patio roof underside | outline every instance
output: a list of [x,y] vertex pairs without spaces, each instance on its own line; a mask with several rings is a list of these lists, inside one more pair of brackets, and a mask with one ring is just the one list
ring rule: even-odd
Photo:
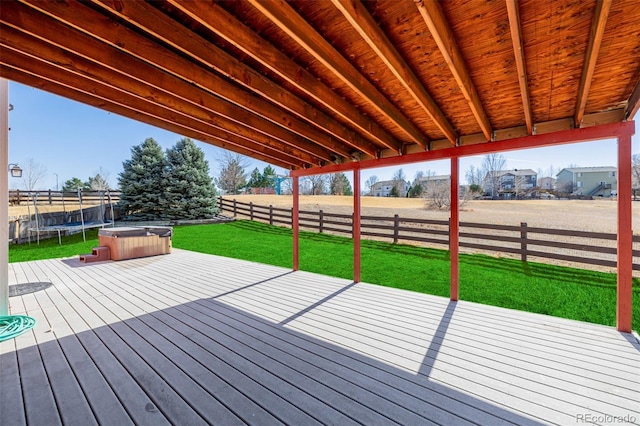
[[633,119],[640,105],[640,11],[635,0],[481,1],[449,0],[445,2],[384,0],[372,2],[344,1],[273,1],[215,2],[172,0],[151,3],[107,0],[45,2],[28,0],[1,3],[0,76],[293,170],[490,142]]

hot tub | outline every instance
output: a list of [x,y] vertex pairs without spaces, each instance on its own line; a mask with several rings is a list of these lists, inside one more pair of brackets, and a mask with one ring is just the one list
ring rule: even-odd
[[151,256],[171,253],[171,244],[172,228],[168,227],[122,227],[118,228],[101,229],[98,234],[99,238],[99,245],[109,247],[110,253],[111,260],[120,260]]

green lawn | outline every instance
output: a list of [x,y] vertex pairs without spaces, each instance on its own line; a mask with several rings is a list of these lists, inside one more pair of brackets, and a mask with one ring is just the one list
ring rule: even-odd
[[86,230],[86,242],[83,241],[82,233],[76,234],[62,238],[62,245],[58,244],[57,233],[55,238],[50,238],[45,240],[41,240],[38,245],[35,241],[35,237],[32,242],[9,246],[9,262],[16,262],[68,257],[90,253],[92,248],[98,245],[98,229]]
[[[615,326],[616,275],[564,267],[507,259],[499,259],[482,255],[460,255],[460,297],[464,300]],[[224,224],[174,227],[173,247],[275,265],[291,268],[292,264],[292,247],[291,230],[248,221],[237,221]],[[364,240],[362,244],[362,281],[443,296],[449,295],[449,263],[447,251],[421,248],[407,245],[386,243]],[[352,278],[353,268],[352,264],[353,248],[352,241],[347,238],[320,234],[300,232],[300,269],[348,279]],[[97,231],[87,232],[87,242],[83,244],[81,235],[67,237],[59,247],[56,239],[30,245],[10,246],[9,262],[71,256],[89,252],[97,243]],[[640,331],[640,281],[634,278],[633,328]]]

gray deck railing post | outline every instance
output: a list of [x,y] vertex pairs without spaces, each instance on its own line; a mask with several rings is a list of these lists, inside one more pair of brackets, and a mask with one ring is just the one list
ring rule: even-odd
[[394,216],[394,226],[393,233],[394,231],[393,242],[394,244],[398,243],[399,237],[399,222],[400,224],[399,216],[400,215],[396,214]]
[[323,233],[324,219],[324,215],[323,210],[319,210],[319,233]]
[[269,205],[269,224],[272,225],[273,225],[273,206],[271,205]]
[[527,259],[527,223],[525,222],[521,222],[520,226],[521,226],[520,234],[521,244],[521,261],[526,263]]
[[50,188],[48,191],[48,199],[49,205],[52,205],[52,194]]

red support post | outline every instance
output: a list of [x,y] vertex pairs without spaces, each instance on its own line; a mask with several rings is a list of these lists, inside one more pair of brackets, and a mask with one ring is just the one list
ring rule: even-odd
[[293,242],[293,270],[295,271],[299,270],[299,179],[297,176],[293,176],[292,180],[293,186],[293,197],[292,220]]
[[459,299],[459,157],[452,157],[451,161],[450,216],[449,246],[450,252],[450,300],[455,301]]
[[623,135],[618,137],[618,204],[617,257],[617,331],[631,333],[632,317],[632,243],[632,199],[631,154],[632,150],[631,135]]
[[359,283],[361,280],[361,236],[360,232],[361,224],[361,217],[360,172],[360,168],[353,169],[353,173],[354,189],[353,187],[354,199],[353,224],[354,263],[354,282]]

